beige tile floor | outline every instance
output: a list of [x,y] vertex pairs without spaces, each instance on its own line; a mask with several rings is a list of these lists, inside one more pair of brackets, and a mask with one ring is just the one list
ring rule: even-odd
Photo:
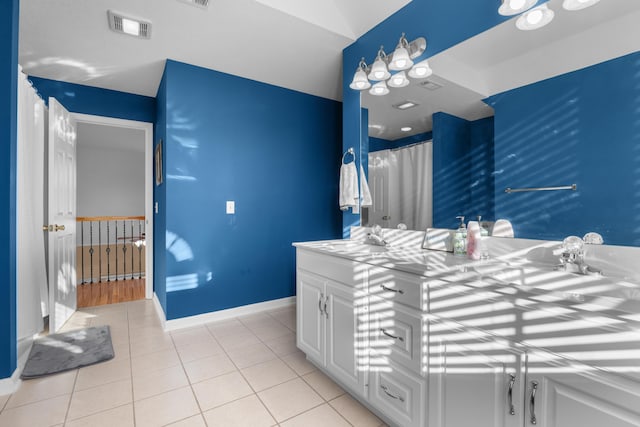
[[133,302],[83,309],[75,313],[65,326],[66,330],[105,324],[110,325],[116,357],[107,362],[35,380],[24,381],[14,394],[0,397],[0,427],[40,426],[99,427],[160,426],[187,427],[220,426],[226,427],[241,426],[253,427],[380,426],[382,422],[310,363],[295,346],[295,309],[291,307],[171,332],[163,332],[152,301],[141,300]]

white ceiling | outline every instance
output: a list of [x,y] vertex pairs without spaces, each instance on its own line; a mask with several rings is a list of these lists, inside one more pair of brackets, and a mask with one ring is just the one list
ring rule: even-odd
[[[445,84],[442,89],[432,92],[421,89],[417,80],[401,90],[392,89],[389,95],[382,97],[374,97],[365,92],[362,98],[363,105],[369,108],[369,135],[391,140],[431,130],[432,126],[431,115],[435,112],[442,111],[470,120],[492,115],[492,110],[480,101],[488,96],[586,67],[640,50],[640,0],[603,0],[594,6],[580,11],[570,12],[561,8],[562,0],[550,0],[547,5],[555,12],[555,19],[547,26],[535,31],[520,31],[515,27],[514,18],[432,57],[429,61],[435,75],[428,79]],[[418,101],[420,106],[402,112],[391,107],[403,98]],[[402,133],[400,128],[408,125],[413,127],[412,132]]]
[[145,135],[144,130],[119,127],[91,123],[77,122],[77,138],[79,147],[84,147],[108,150],[129,151],[144,153]]
[[[366,32],[412,0],[211,0],[206,10],[175,0],[21,0],[19,61],[25,73],[35,76],[155,97],[163,69],[164,60],[168,58],[331,99],[341,100],[341,51]],[[152,21],[151,40],[146,40],[116,33],[108,29],[107,10],[113,10],[127,16]]]

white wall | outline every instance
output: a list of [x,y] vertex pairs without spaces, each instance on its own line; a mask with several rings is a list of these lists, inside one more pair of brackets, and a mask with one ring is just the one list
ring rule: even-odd
[[106,145],[97,141],[103,137],[105,125],[85,125],[78,127],[77,165],[77,208],[78,216],[145,216],[145,210],[145,174],[144,133],[140,131],[132,131],[126,134],[119,132],[117,136],[117,143]]

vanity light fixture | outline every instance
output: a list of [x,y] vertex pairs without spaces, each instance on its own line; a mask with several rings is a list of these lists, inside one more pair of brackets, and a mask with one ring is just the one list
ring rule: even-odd
[[108,10],[107,13],[108,16],[109,26],[113,31],[137,37],[149,39],[151,34],[151,22],[140,20],[134,18],[128,17],[114,11]]
[[356,90],[365,90],[370,88],[371,84],[367,78],[367,72],[366,74],[367,67],[366,63],[363,57],[359,64],[351,84],[350,83],[350,88]]
[[545,4],[534,8],[521,15],[516,22],[516,26],[518,29],[526,31],[531,30],[535,30],[543,27],[553,20],[555,13]]
[[574,11],[580,10],[597,4],[601,0],[564,0],[563,7],[565,10]]
[[369,91],[369,93],[375,96],[383,96],[389,93],[389,90],[385,81],[381,81],[374,84]]
[[[413,66],[413,60],[423,54],[426,50],[427,42],[424,37],[420,37],[409,43],[403,32],[397,48],[392,55],[387,55],[382,45],[379,49],[373,64],[369,68],[363,57],[359,63],[349,86],[352,89],[360,91],[370,89],[370,93],[377,95],[384,95],[388,93],[388,89],[387,84],[381,85],[374,84],[372,88],[370,81],[377,82],[375,81],[384,82],[392,77],[389,71],[391,69],[399,71],[407,70]],[[424,78],[432,73],[427,61],[425,60],[415,65],[408,74],[414,78]],[[410,82],[407,77],[407,73],[395,73],[395,82],[388,84],[392,87],[402,87],[407,86]],[[395,60],[396,68],[391,68]],[[398,68],[399,64],[404,68]]]
[[396,88],[407,87],[410,83],[410,82],[406,75],[405,71],[401,71],[397,73],[393,75],[392,75],[388,82],[388,86]]
[[516,15],[523,12],[527,10],[536,4],[537,0],[502,0],[502,3],[498,10],[498,14],[505,16],[511,16]]
[[380,81],[389,79],[391,75],[390,74],[387,68],[387,56],[384,50],[383,46],[381,46],[378,52],[375,60],[368,75],[368,78],[373,81]]
[[429,66],[428,60],[424,60],[414,65],[408,72],[409,77],[415,78],[417,79],[426,78],[433,74],[433,70]]

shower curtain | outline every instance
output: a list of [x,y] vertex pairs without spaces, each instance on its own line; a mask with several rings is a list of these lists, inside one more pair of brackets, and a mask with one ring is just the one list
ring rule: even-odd
[[25,350],[23,343],[28,345],[32,336],[43,330],[43,316],[48,314],[48,291],[45,261],[44,235],[42,228],[44,221],[44,177],[45,121],[46,108],[43,101],[37,94],[23,73],[19,71],[18,84],[18,135],[17,158],[17,322],[18,354]]
[[390,215],[392,219],[391,227],[396,227],[400,223],[406,224],[408,229],[415,230],[424,230],[432,225],[432,140],[398,149],[390,150],[389,157],[389,194],[392,199],[389,204],[390,208]]

